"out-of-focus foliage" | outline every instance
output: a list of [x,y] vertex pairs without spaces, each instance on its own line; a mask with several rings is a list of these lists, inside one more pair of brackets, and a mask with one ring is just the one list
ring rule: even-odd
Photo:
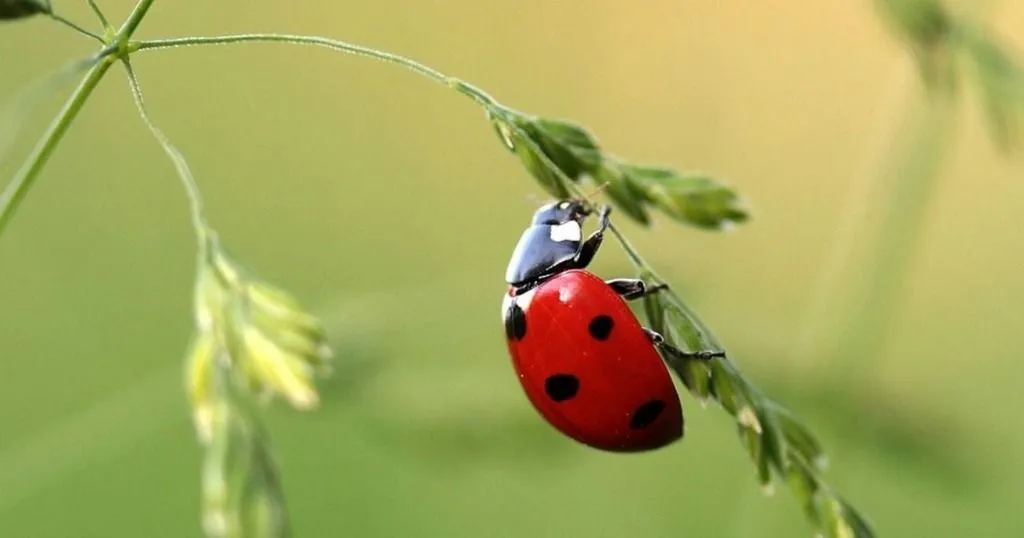
[[1018,59],[987,25],[951,9],[945,0],[875,0],[885,18],[917,57],[922,76],[932,88],[952,91],[966,81],[981,103],[991,137],[1000,149],[1007,153],[1021,148],[1021,132],[1024,126],[1024,73]]
[[649,210],[654,208],[679,221],[699,228],[718,229],[746,221],[747,213],[741,206],[739,197],[733,190],[704,174],[680,173],[670,168],[631,164],[602,150],[595,137],[582,126],[569,121],[529,116],[503,108],[496,114],[492,112],[492,121],[497,132],[508,148],[519,156],[526,168],[547,192],[558,198],[573,197],[573,189],[566,181],[579,182],[587,176],[603,189],[616,206],[631,219],[643,225],[650,225]]

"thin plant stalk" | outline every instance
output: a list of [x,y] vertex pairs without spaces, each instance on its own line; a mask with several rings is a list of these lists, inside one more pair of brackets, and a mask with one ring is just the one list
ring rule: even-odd
[[848,189],[838,210],[838,218],[810,296],[809,302],[799,326],[794,347],[794,357],[799,360],[810,360],[819,350],[815,346],[820,345],[819,340],[833,328],[825,326],[830,321],[827,315],[830,308],[834,308],[838,296],[845,296],[846,283],[843,278],[849,278],[857,252],[866,217],[871,208],[871,197],[879,189],[878,182],[880,177],[876,172],[885,150],[892,143],[905,120],[903,112],[910,101],[915,75],[910,60],[898,63],[896,71],[891,77],[891,87],[877,107],[879,111],[868,144],[868,150],[855,171]]
[[[814,353],[833,358],[840,366],[836,373],[843,381],[842,386],[850,387],[849,378],[868,371],[864,366],[880,357],[901,293],[905,288],[917,245],[924,230],[932,203],[938,191],[945,157],[951,152],[954,130],[956,92],[941,88],[923,88],[928,85],[921,79],[916,92],[905,98],[897,109],[907,111],[897,118],[897,127],[871,160],[880,162],[882,167],[868,182],[868,189],[874,189],[873,198],[864,204],[875,212],[857,215],[857,200],[851,200],[846,220],[848,225],[860,215],[860,230],[870,230],[870,235],[861,241],[862,257],[846,263],[838,249],[853,249],[849,243],[851,226],[844,226],[836,240],[836,251],[828,258],[801,337],[801,356]],[[991,0],[964,6],[975,19],[981,19],[998,8],[1001,2]],[[831,331],[822,329],[820,321],[829,303],[841,307],[840,314]],[[829,334],[836,335],[830,345],[820,345],[820,341]],[[848,280],[842,283],[837,277],[844,268]]]
[[128,78],[131,91],[141,118],[148,129],[174,164],[178,176],[188,198],[192,223],[199,240],[198,247],[202,250],[205,246],[207,225],[203,210],[203,202],[201,193],[185,157],[163,132],[151,119],[144,100],[140,84],[130,61],[126,58],[122,62]]
[[74,77],[79,75],[93,66],[102,58],[94,55],[72,62],[64,67],[41,78],[28,86],[11,100],[0,112],[0,162],[4,162],[4,157],[15,140],[19,130],[34,108],[41,102],[70,81]]
[[100,42],[101,43],[105,43],[104,39],[100,36],[88,30],[68,19],[58,14],[52,12],[47,15],[52,19],[70,28],[80,34]]
[[487,93],[457,78],[448,76],[433,68],[404,56],[329,38],[310,36],[269,33],[254,33],[233,35],[188,37],[167,39],[149,40],[133,43],[132,49],[139,52],[195,46],[246,43],[280,43],[315,46],[326,48],[401,66],[443,85],[447,86],[472,99],[479,104],[490,108],[501,109],[505,108]]
[[857,285],[851,287],[847,311],[832,353],[825,355],[834,357],[840,368],[834,372],[845,380],[858,372],[868,372],[864,365],[878,360],[884,346],[893,315],[897,312],[915,254],[940,185],[941,172],[951,146],[955,111],[947,95],[917,97],[894,140],[880,176],[882,191],[872,204],[876,212],[869,215],[875,223],[865,256],[858,265]]
[[35,181],[86,102],[112,64],[111,58],[104,58],[91,68],[61,109],[22,166],[0,194],[0,234],[1,236]]

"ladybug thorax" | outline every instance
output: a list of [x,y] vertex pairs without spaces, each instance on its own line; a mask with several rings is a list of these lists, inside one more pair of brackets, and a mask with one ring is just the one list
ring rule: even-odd
[[580,252],[582,241],[582,226],[577,220],[571,220],[566,222],[551,224],[535,224],[526,229],[521,236],[510,259],[506,272],[506,282],[514,286],[520,286],[530,281],[551,275],[564,263],[574,258]]

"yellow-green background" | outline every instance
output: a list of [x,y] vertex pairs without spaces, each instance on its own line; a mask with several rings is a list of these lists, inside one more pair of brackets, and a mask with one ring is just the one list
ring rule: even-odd
[[[949,152],[902,290],[888,299],[894,317],[881,352],[847,365],[816,351],[836,339],[829,331],[800,348],[807,330],[832,330],[841,301],[811,315],[825,258],[853,247],[863,234],[836,235],[853,196],[885,166],[886,149],[919,91],[910,59],[877,18],[871,2],[612,2],[330,1],[274,2],[156,1],[139,38],[259,31],[320,34],[404,53],[479,85],[518,110],[581,121],[613,152],[631,159],[711,172],[744,193],[755,219],[728,235],[700,232],[660,219],[650,232],[625,226],[640,250],[702,314],[752,380],[805,418],[832,456],[828,479],[888,537],[1024,537],[1024,396],[1024,236],[1020,224],[1024,177],[987,142],[976,106],[961,106]],[[150,52],[135,61],[154,119],[185,152],[206,195],[210,218],[234,253],[261,275],[294,291],[328,321],[337,346],[338,374],[323,385],[324,406],[312,415],[274,408],[271,425],[298,536],[793,537],[811,535],[787,489],[765,498],[725,413],[685,397],[687,440],[657,453],[632,456],[601,454],[563,439],[539,419],[522,395],[506,355],[498,308],[506,259],[541,194],[470,101],[399,68],[317,49],[270,45]],[[94,95],[0,242],[0,537],[198,537],[199,452],[192,435],[179,365],[189,338],[193,248],[185,199],[171,166],[136,116],[122,72],[114,69]],[[0,26],[0,94],[8,98],[31,80],[92,49],[93,44],[43,19]],[[60,103],[63,94],[45,100],[0,168],[8,179]],[[1005,1],[990,16],[1005,37],[1024,26],[1024,7]],[[611,241],[593,268],[607,277],[632,274],[619,249]],[[85,2],[62,0],[57,7],[75,20],[90,21]],[[103,0],[109,16],[119,21],[131,8],[129,0]],[[880,216],[869,202],[859,222],[876,224]]]

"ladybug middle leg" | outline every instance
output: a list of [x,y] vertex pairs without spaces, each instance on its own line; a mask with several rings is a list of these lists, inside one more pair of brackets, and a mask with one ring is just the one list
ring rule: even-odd
[[[669,284],[661,283],[650,287],[643,281],[639,279],[613,279],[605,282],[625,300],[633,300],[669,289]],[[654,345],[665,353],[684,360],[694,359],[707,360],[714,358],[725,358],[727,354],[723,351],[704,350],[695,352],[688,352],[680,349],[668,343],[662,335],[651,329],[644,327],[643,330]]]
[[624,299],[628,301],[637,299],[668,289],[668,284],[661,283],[654,286],[649,286],[643,281],[639,279],[612,279],[605,282]]
[[726,358],[726,352],[719,350],[715,351],[709,350],[703,350],[695,352],[690,352],[682,350],[667,342],[661,334],[648,328],[644,327],[643,330],[654,345],[660,350],[676,358],[684,360],[690,360],[694,359],[701,360],[709,360],[715,358]]

